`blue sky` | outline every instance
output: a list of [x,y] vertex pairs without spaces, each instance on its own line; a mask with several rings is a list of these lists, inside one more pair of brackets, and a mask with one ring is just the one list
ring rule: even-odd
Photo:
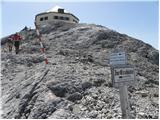
[[44,1],[40,0],[36,2],[38,0],[34,0],[34,2],[30,0],[23,0],[23,3],[19,0],[15,1],[7,0],[3,0],[1,3],[1,37],[4,36],[14,33],[21,30],[26,24],[26,26],[34,28],[34,19],[35,15],[41,12],[43,12],[55,6],[56,5],[63,7],[68,11],[72,13],[77,16],[80,20],[80,23],[92,23],[105,26],[111,29],[115,30],[119,32],[144,41],[145,42],[150,44],[154,47],[158,49],[158,0],[148,1],[133,1],[129,2],[125,1],[110,1],[104,0],[98,1],[94,0],[90,1],[77,0],[77,2],[73,2],[72,0],[68,0],[71,2],[64,2],[67,0],[59,0],[60,2],[59,2],[52,0],[49,1],[45,0]]

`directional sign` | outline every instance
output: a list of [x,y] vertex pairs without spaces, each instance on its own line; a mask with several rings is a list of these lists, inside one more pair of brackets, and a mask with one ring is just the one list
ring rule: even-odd
[[114,65],[125,64],[127,63],[126,54],[125,52],[119,52],[117,53],[111,53],[110,58],[110,65]]
[[135,74],[134,67],[133,67],[130,65],[117,65],[119,66],[114,66],[111,68],[112,76],[112,81],[114,86],[117,87],[124,85],[129,85],[134,83],[135,79]]
[[111,53],[110,58],[111,71],[112,83],[115,88],[119,88],[120,98],[121,107],[122,113],[122,118],[125,119],[130,119],[130,107],[129,103],[128,98],[127,86],[132,85],[130,84],[134,85],[135,79],[135,74],[134,67],[130,65],[127,65],[127,60],[126,53],[121,49],[116,49],[112,52],[114,53]]

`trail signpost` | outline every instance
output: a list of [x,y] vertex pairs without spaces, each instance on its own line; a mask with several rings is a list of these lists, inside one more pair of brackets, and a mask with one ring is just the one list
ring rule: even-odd
[[127,60],[126,62],[127,58],[126,60],[126,56],[125,52],[114,52],[116,53],[112,53],[110,56],[110,65],[117,65],[122,64],[126,64]]
[[127,86],[128,86],[134,83],[135,79],[135,75],[134,68],[133,66],[127,64],[127,58],[126,54],[123,50],[119,50],[117,49],[111,53],[110,58],[111,71],[112,83],[115,88],[119,88],[120,98],[121,107],[122,113],[122,118],[129,119],[130,117],[130,108],[128,99],[128,95]]
[[112,79],[113,86],[117,88],[121,86],[129,86],[130,84],[134,84],[135,80],[135,76],[134,67],[130,65],[117,65],[119,66],[115,66],[111,67]]

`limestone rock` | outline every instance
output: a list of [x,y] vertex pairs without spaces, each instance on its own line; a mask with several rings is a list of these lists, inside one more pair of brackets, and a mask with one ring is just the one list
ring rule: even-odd
[[[110,54],[113,50],[122,46],[127,55],[128,60],[128,64],[132,64],[135,68],[136,78],[135,84],[128,88],[129,99],[131,108],[132,118],[147,119],[158,119],[159,115],[159,51],[142,41],[120,33],[100,25],[88,24],[76,24],[60,22],[54,22],[39,29],[42,36],[42,40],[49,63],[45,66],[44,57],[40,52],[40,48],[35,29],[31,29],[30,31],[20,31],[25,37],[21,45],[19,54],[15,54],[13,51],[9,54],[6,47],[7,37],[1,38],[1,92],[2,108],[3,112],[2,117],[4,119],[10,119],[14,118],[23,119],[48,119],[46,118],[55,119],[71,119],[90,118],[103,119],[101,118],[110,119],[121,119],[121,113],[119,91],[113,87],[111,77],[110,65],[109,64]],[[49,70],[47,73],[44,71]]]

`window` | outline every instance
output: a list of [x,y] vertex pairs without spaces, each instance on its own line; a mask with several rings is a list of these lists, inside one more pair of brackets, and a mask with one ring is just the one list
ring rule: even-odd
[[39,21],[43,21],[43,17],[39,19],[41,20]]
[[69,18],[67,17],[64,18],[65,20],[69,20]]
[[64,17],[60,16],[60,20],[64,20]]
[[46,20],[48,20],[48,17],[43,18]]
[[73,19],[73,22],[77,23],[77,21]]
[[64,13],[64,9],[58,9],[58,13]]
[[54,19],[58,19],[58,16],[54,16]]

